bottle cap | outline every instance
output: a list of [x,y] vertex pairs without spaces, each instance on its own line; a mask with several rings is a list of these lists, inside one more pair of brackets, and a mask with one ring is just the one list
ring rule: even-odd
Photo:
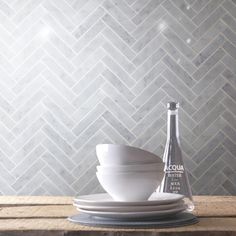
[[179,103],[175,102],[168,102],[167,104],[167,108],[170,110],[175,110],[179,108]]

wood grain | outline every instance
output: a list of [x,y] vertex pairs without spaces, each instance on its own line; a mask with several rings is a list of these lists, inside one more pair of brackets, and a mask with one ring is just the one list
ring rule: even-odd
[[0,206],[9,205],[49,205],[71,205],[73,201],[73,197],[65,197],[57,196],[53,197],[49,196],[16,196],[0,196]]
[[46,230],[71,231],[88,231],[95,232],[99,231],[108,232],[190,232],[199,231],[197,232],[203,231],[207,232],[216,231],[236,231],[236,218],[227,218],[223,217],[217,218],[211,217],[213,218],[201,218],[199,223],[194,225],[174,228],[160,229],[150,228],[146,229],[110,228],[103,228],[83,226],[78,224],[71,223],[65,219],[51,219],[47,218],[41,219],[2,219],[0,226],[0,231],[7,231],[15,229],[22,230],[41,230],[48,231]]
[[220,196],[222,197],[216,196],[195,196],[194,199],[195,205],[195,209],[194,213],[198,216],[236,216],[236,197],[234,196]]
[[40,205],[42,206],[36,205],[38,206],[24,206],[4,207],[0,208],[0,219],[13,218],[65,218],[69,216],[70,215],[77,214],[78,212],[74,206],[70,205]]
[[19,236],[22,235],[46,235],[50,236],[63,235],[98,235],[109,236],[114,235],[119,236],[138,235],[142,236],[167,235],[228,235],[226,236],[236,235],[236,197],[221,197],[199,196],[193,197],[196,205],[195,213],[201,221],[196,225],[175,228],[161,229],[147,228],[149,229],[133,229],[111,228],[105,228],[89,227],[71,223],[66,219],[68,216],[79,213],[72,204],[74,198],[71,197],[14,197],[0,196],[0,236],[15,235]]

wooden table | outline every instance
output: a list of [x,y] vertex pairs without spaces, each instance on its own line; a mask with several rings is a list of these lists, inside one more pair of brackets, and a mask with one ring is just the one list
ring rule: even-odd
[[219,197],[214,196],[198,196],[194,197],[196,205],[196,209],[194,213],[199,217],[200,221],[198,224],[183,227],[163,229],[156,229],[152,228],[148,229],[134,229],[100,228],[88,227],[68,222],[66,218],[71,215],[78,213],[72,205],[72,197],[48,197],[42,196],[28,197],[0,196],[0,236],[7,236],[11,235],[18,236],[33,236],[38,235],[57,236],[68,235],[66,236],[85,235],[122,236],[140,235],[141,236],[163,236],[172,235],[170,236],[183,235],[185,236],[190,235],[222,235],[227,236],[236,235],[236,197],[223,196]]

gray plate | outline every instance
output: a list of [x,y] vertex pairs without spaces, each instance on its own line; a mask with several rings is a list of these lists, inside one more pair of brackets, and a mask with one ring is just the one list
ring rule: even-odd
[[128,227],[142,228],[153,227],[158,228],[179,227],[194,224],[198,222],[198,221],[197,217],[190,213],[183,212],[172,216],[162,219],[149,218],[149,219],[121,220],[106,218],[90,216],[90,215],[82,213],[69,217],[68,220],[74,223],[76,223],[89,226],[100,227],[119,227],[130,228]]

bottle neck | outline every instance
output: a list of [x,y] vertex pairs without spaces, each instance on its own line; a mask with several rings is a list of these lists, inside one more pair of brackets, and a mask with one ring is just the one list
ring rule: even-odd
[[175,110],[168,110],[167,117],[167,138],[168,140],[172,138],[177,138],[175,139],[179,140],[179,135],[178,118],[178,111],[177,109]]

